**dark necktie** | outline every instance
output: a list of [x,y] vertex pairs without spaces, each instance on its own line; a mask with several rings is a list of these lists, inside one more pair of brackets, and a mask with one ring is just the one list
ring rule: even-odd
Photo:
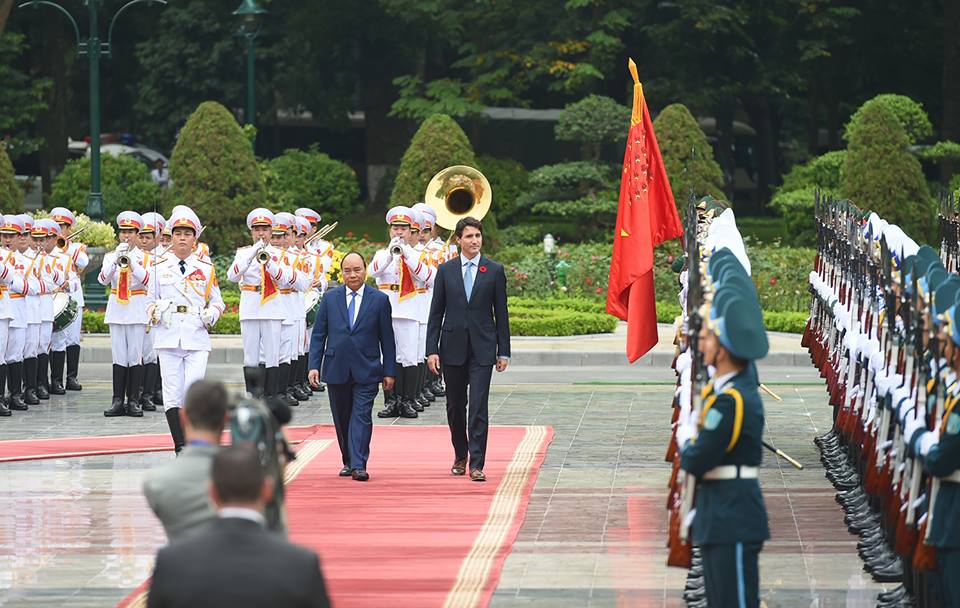
[[185,260],[180,260],[179,264],[181,275],[185,274],[186,267]]

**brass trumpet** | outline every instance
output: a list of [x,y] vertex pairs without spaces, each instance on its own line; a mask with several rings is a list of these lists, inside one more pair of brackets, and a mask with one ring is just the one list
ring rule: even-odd
[[57,238],[57,248],[64,249],[67,245],[68,241],[74,239],[87,230],[91,227],[90,223],[79,230],[65,237],[61,236]]
[[267,249],[268,245],[265,241],[259,241],[259,245],[253,245],[259,248],[255,256],[257,261],[260,265],[264,265],[270,261],[272,257],[270,253]]
[[392,256],[403,256],[403,250],[402,246],[399,242],[395,242],[390,244],[389,250]]

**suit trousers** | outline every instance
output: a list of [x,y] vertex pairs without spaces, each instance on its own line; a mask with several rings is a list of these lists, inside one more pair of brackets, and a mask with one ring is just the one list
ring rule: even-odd
[[443,364],[442,370],[446,387],[447,418],[456,459],[466,458],[469,452],[469,469],[482,469],[484,465],[488,431],[488,406],[489,390],[493,366],[476,364],[472,356],[468,356],[466,364],[459,366]]
[[240,321],[245,367],[257,367],[260,362],[261,353],[266,367],[277,367],[279,363],[281,320],[265,319],[251,319]]
[[372,411],[374,400],[379,391],[379,383],[357,383],[349,382],[342,384],[327,384],[330,405],[342,458],[343,465],[356,469],[365,469],[369,456],[369,447],[372,434]]
[[23,361],[24,346],[26,335],[26,328],[9,326],[7,334],[7,338],[4,362],[8,364]]
[[141,364],[142,360],[143,341],[146,328],[145,324],[109,324],[113,363],[121,366],[128,367]]
[[185,394],[193,383],[204,378],[209,354],[209,351],[188,350],[177,348],[162,348],[157,350],[162,374],[162,393],[165,411],[183,406]]
[[702,545],[701,549],[706,596],[709,606],[744,608],[759,608],[759,583],[758,556],[763,544],[758,542],[743,543]]

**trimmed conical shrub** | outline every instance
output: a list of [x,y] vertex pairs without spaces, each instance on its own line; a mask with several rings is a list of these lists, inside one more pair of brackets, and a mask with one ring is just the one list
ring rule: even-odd
[[909,138],[904,128],[893,113],[881,104],[871,104],[860,109],[858,123],[848,132],[849,142],[841,179],[841,194],[862,209],[873,210],[889,222],[897,224],[915,240],[928,240],[933,236],[934,204],[926,185],[919,161],[908,149]]
[[0,212],[7,213],[21,212],[23,209],[23,191],[15,180],[15,172],[9,157],[4,147],[0,144]]
[[425,120],[414,135],[402,158],[398,173],[390,199],[390,205],[411,205],[422,201],[429,180],[440,170],[452,165],[460,165],[477,166],[475,154],[471,144],[463,130],[450,116],[436,113]]
[[692,191],[697,199],[707,194],[717,198],[724,198],[722,171],[713,156],[713,150],[696,120],[683,104],[675,103],[664,108],[653,122],[654,129],[676,204],[682,217]]
[[191,207],[207,227],[202,237],[217,253],[228,253],[245,239],[247,231],[245,220],[248,211],[258,206],[269,206],[269,201],[265,200],[265,186],[260,166],[255,157],[249,139],[226,108],[217,102],[201,103],[184,125],[172,154],[170,172],[173,187],[170,205],[182,204]]

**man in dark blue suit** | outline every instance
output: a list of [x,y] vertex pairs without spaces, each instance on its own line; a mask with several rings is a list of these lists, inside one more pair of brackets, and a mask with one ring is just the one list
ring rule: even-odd
[[364,284],[367,264],[359,253],[351,252],[340,261],[344,284],[326,293],[317,312],[310,345],[308,379],[315,388],[321,378],[326,384],[343,463],[340,476],[351,476],[358,481],[367,481],[369,477],[366,468],[372,431],[372,408],[381,380],[385,390],[391,390],[394,384],[396,359],[390,302],[386,295]]
[[454,475],[465,475],[468,453],[471,481],[486,481],[483,471],[487,440],[489,387],[494,365],[499,373],[507,368],[510,355],[510,336],[505,273],[502,265],[482,255],[482,222],[472,217],[464,217],[456,224],[455,232],[462,254],[440,266],[436,276],[428,323],[426,351],[430,370],[439,374],[441,363],[446,387],[447,417],[456,458],[450,472]]

